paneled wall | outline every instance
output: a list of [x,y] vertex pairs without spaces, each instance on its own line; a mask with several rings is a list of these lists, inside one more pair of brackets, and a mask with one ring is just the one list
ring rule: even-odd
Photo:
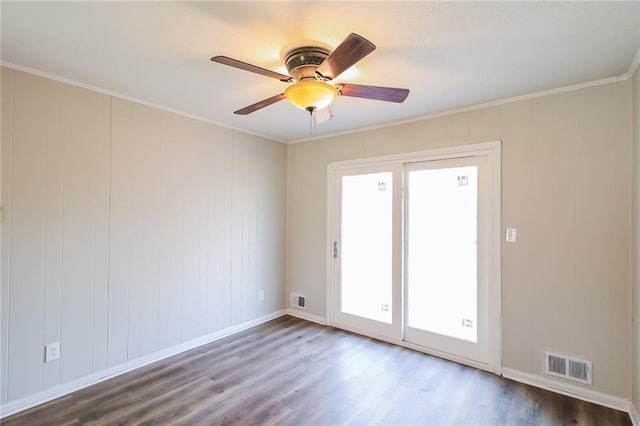
[[[2,368],[1,403],[10,402],[284,308],[286,145],[9,69],[2,68]],[[61,341],[61,360],[43,364],[44,344]],[[265,292],[265,300],[258,300],[259,289]]]
[[327,162],[498,140],[502,140],[502,227],[518,228],[518,244],[502,244],[503,366],[534,375],[543,375],[545,349],[593,360],[593,385],[585,388],[624,398],[631,396],[630,353],[630,278],[632,153],[631,132],[631,82],[627,80],[533,99],[390,127],[290,145],[288,153],[288,249],[287,278],[288,291],[307,295],[307,313],[325,317],[326,310],[326,180]]
[[634,162],[633,187],[633,253],[632,264],[633,268],[632,329],[632,378],[633,384],[632,401],[636,410],[636,417],[640,412],[640,378],[640,68],[637,68],[633,76],[632,83],[633,113],[633,158]]

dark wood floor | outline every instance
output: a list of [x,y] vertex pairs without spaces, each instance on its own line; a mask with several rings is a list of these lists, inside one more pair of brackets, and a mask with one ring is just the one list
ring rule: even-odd
[[627,414],[518,383],[484,372],[375,340],[285,316],[229,337],[82,390],[3,420],[2,425],[75,424],[214,424],[371,425],[375,424],[396,425],[428,424],[449,425],[559,425],[563,424],[608,425],[631,425]]

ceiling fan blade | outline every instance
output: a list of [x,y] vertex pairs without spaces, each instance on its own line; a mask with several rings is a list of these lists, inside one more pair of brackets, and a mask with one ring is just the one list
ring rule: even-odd
[[409,89],[396,88],[351,84],[343,84],[338,87],[340,95],[354,97],[364,98],[398,103],[402,103],[407,97],[409,93]]
[[333,118],[333,114],[330,109],[327,107],[319,110],[315,110],[313,113],[315,124],[321,124]]
[[355,33],[351,33],[323,62],[318,68],[317,71],[321,76],[332,80],[376,49],[375,45],[363,37]]
[[243,115],[247,115],[251,113],[273,104],[286,98],[285,94],[282,93],[263,100],[234,112],[234,114]]
[[277,79],[284,82],[289,82],[293,79],[289,76],[282,74],[250,64],[231,58],[224,56],[215,56],[211,58],[211,61],[226,65],[265,76]]

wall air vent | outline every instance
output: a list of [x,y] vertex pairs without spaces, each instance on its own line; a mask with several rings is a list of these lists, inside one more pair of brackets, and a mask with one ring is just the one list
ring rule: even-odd
[[291,293],[291,303],[290,301],[291,306],[297,307],[302,309],[306,309],[306,296],[294,293]]
[[565,379],[592,385],[592,362],[564,355],[549,352],[545,352],[545,374],[560,377]]

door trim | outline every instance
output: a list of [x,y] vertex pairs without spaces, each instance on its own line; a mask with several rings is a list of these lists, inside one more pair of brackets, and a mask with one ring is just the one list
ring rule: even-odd
[[[489,343],[489,365],[481,364],[465,359],[403,342],[374,335],[368,336],[381,340],[386,341],[485,370],[493,372],[499,376],[502,372],[502,326],[501,303],[501,244],[502,240],[501,209],[501,140],[495,141],[464,145],[414,152],[340,161],[330,161],[327,166],[326,257],[326,316],[328,325],[335,326],[333,315],[334,307],[334,290],[337,278],[333,260],[333,242],[335,215],[333,202],[335,175],[340,169],[362,166],[390,165],[478,155],[487,155],[492,191],[491,209],[492,213],[490,228],[490,249],[492,260],[489,270]],[[350,331],[367,334],[355,329]]]

